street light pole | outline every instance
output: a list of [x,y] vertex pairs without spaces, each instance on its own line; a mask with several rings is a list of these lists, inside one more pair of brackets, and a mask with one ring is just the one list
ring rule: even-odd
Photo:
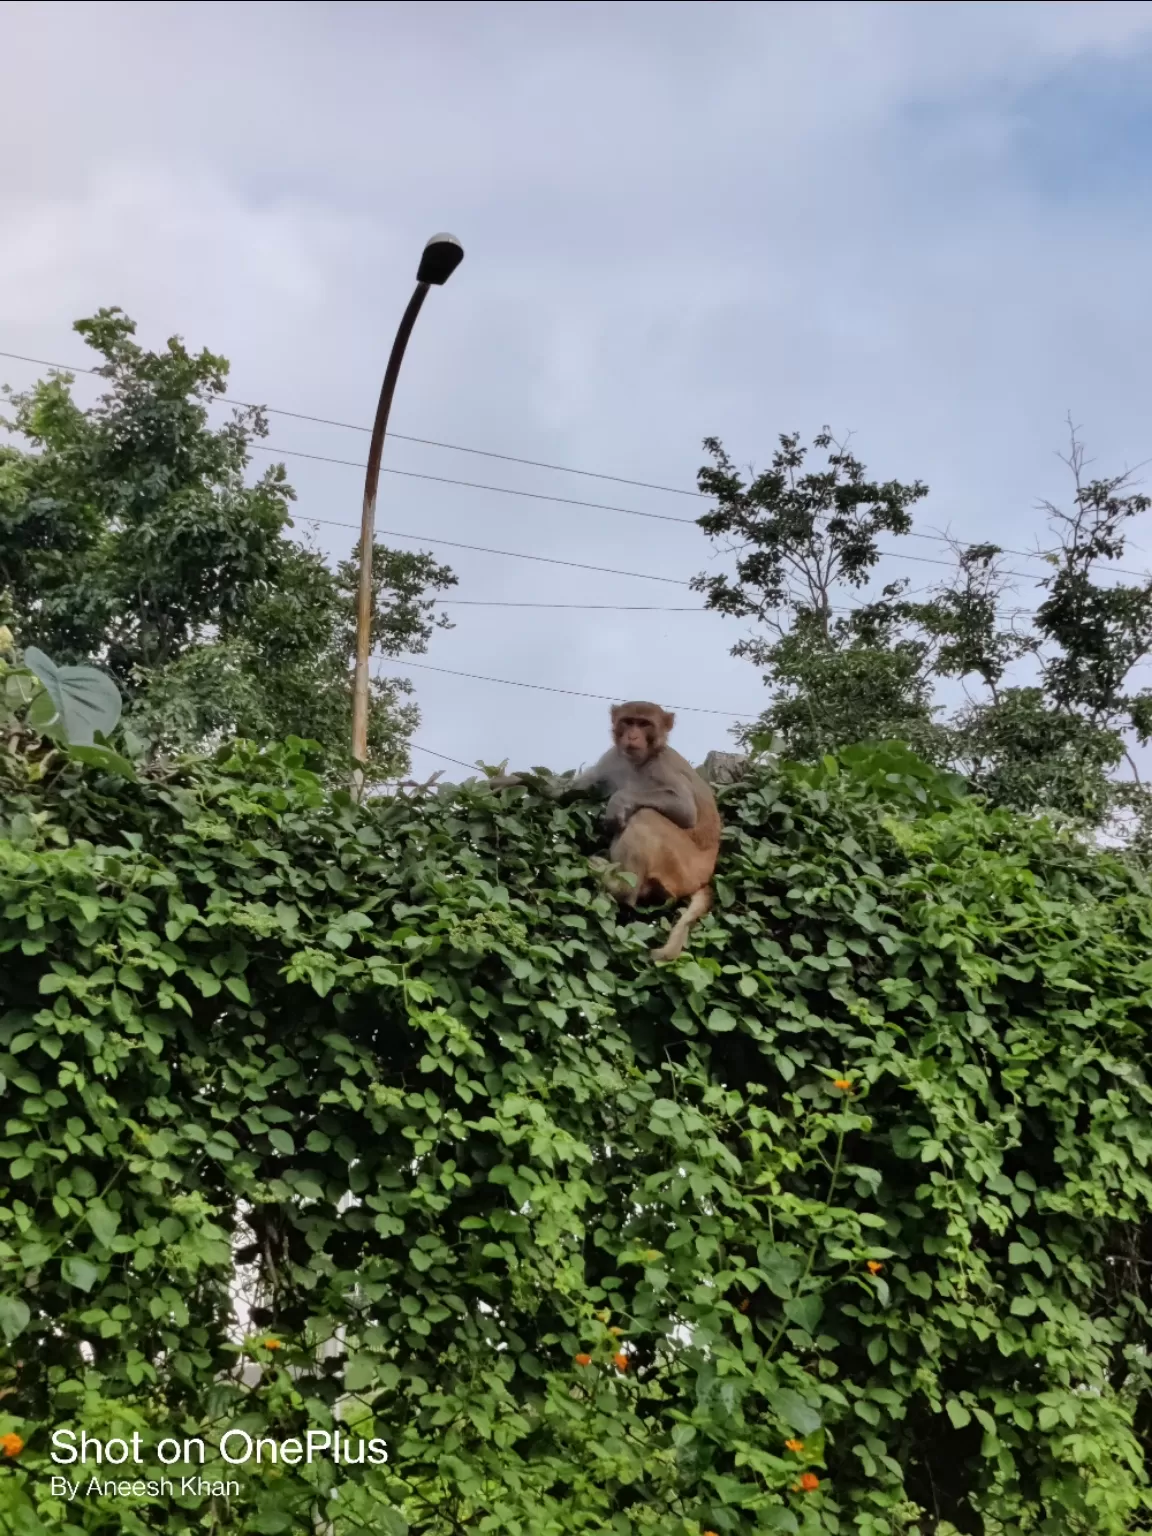
[[399,371],[411,333],[430,286],[443,286],[465,255],[459,241],[450,234],[438,234],[427,242],[418,268],[416,286],[399,325],[386,368],[370,443],[363,501],[356,620],[356,647],[352,705],[352,755],[357,765],[353,773],[353,794],[359,799],[364,787],[364,767],[368,753],[369,670],[373,605],[373,565],[375,510],[382,455],[389,415]]

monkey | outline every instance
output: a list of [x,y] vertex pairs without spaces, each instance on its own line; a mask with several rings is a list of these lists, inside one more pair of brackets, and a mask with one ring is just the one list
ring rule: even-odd
[[[661,900],[690,898],[688,906],[675,923],[665,943],[651,954],[655,961],[675,960],[682,952],[691,929],[713,906],[712,879],[719,849],[721,823],[713,791],[684,758],[666,743],[676,716],[651,702],[633,701],[611,707],[613,745],[594,766],[569,780],[552,781],[544,791],[557,799],[595,788],[608,792],[603,822],[613,838],[609,853],[610,861],[635,881],[608,874],[605,886],[622,905],[632,907]],[[499,789],[527,782],[522,774],[490,778],[489,787]]]

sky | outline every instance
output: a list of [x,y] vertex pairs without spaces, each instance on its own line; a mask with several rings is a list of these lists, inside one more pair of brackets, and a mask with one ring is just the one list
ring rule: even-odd
[[[1152,3],[759,3],[755,0],[468,3],[0,3],[0,135],[7,147],[0,219],[0,350],[81,366],[90,360],[70,324],[108,303],[124,307],[152,347],[174,334],[229,357],[234,397],[359,425],[370,424],[385,362],[425,239],[447,229],[467,251],[450,283],[430,294],[406,356],[390,424],[395,432],[674,488],[658,491],[389,438],[386,468],[483,483],[485,490],[384,474],[377,525],[411,534],[458,573],[452,630],[437,634],[413,679],[422,715],[413,770],[463,776],[439,757],[572,768],[606,746],[608,698],[651,698],[677,710],[674,744],[697,763],[767,702],[757,670],[729,653],[745,627],[707,612],[652,611],[697,604],[687,579],[724,565],[692,520],[704,436],[719,436],[737,463],[765,467],[781,432],[833,426],[878,477],[928,482],[915,527],[1032,550],[1049,537],[1039,500],[1068,501],[1065,416],[1072,412],[1097,472],[1111,474],[1152,457],[1147,358],[1152,350]],[[298,491],[297,528],[335,558],[351,551],[358,525],[366,434],[272,415],[269,441]],[[885,570],[921,585],[946,576],[946,546],[925,541]],[[460,550],[442,540],[642,573],[655,580]],[[507,494],[515,490],[686,519],[672,521]],[[0,357],[0,379],[23,387],[45,370]],[[603,609],[482,606],[531,602],[610,605]],[[1126,562],[1144,564],[1145,528]]]

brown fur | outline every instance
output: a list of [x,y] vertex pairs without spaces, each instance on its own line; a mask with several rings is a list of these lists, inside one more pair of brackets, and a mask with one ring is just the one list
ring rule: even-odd
[[[626,907],[690,897],[663,946],[652,952],[655,960],[671,960],[681,955],[691,928],[713,905],[711,882],[719,850],[721,823],[712,789],[666,741],[676,717],[651,702],[635,701],[612,707],[613,746],[595,765],[571,780],[554,783],[549,792],[560,797],[598,787],[610,792],[604,820],[615,831],[610,850],[610,862],[635,879],[627,880],[606,869],[605,887]],[[524,783],[520,774],[494,776],[489,782],[493,790]],[[592,862],[603,870],[604,859]]]
[[636,769],[638,779],[662,782],[668,777],[690,790],[695,806],[695,823],[689,828],[679,826],[658,810],[643,806],[643,784],[629,791],[640,803],[615,838],[610,849],[610,861],[636,877],[636,884],[615,879],[608,886],[623,905],[635,906],[658,901],[691,898],[663,946],[652,953],[655,960],[671,960],[681,955],[691,928],[713,905],[712,879],[719,850],[721,822],[712,790],[681,755],[667,745],[667,735],[675,718],[649,702],[634,702],[613,708],[614,739],[620,743],[620,721],[648,719],[650,753]]

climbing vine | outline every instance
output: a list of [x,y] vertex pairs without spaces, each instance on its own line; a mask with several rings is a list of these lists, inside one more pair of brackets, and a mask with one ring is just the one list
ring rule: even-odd
[[[304,741],[138,771],[108,750],[81,758],[15,734],[0,758],[0,1521],[15,1536],[172,1532],[700,1536],[789,1532],[1108,1536],[1152,1528],[1144,1459],[1152,1405],[1145,1348],[1152,1101],[1145,1074],[1152,976],[1152,899],[1140,870],[1040,821],[988,810],[900,748],[850,749],[815,766],[765,766],[720,794],[726,825],[715,912],[674,967],[651,965],[652,924],[623,922],[586,869],[598,840],[594,807],[488,795],[478,784],[360,806],[323,787]],[[52,1461],[61,1431],[141,1446],[125,1467]],[[239,1433],[277,1447],[315,1435],[316,1455],[230,1462]],[[171,1491],[107,1492],[109,1479],[171,1481]]]

